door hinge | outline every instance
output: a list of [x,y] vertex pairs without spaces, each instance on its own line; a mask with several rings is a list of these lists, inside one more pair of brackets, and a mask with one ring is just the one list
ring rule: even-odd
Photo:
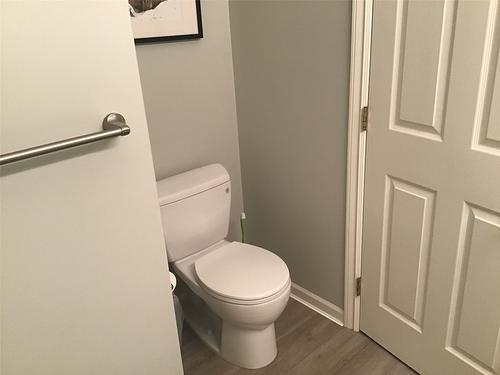
[[360,296],[361,294],[361,277],[357,277],[359,278],[356,278],[356,296]]
[[361,115],[361,127],[362,131],[367,131],[368,129],[368,106],[366,106],[362,108]]

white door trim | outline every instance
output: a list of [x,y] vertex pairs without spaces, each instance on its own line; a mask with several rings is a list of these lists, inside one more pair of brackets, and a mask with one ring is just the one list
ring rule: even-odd
[[373,0],[357,0],[352,2],[351,56],[349,104],[348,141],[347,170],[346,204],[345,257],[344,316],[344,326],[359,332],[360,298],[356,296],[356,278],[361,276],[362,223],[363,219],[363,207],[365,167],[366,132],[361,130],[361,111],[363,107],[368,105],[369,76],[372,18]]

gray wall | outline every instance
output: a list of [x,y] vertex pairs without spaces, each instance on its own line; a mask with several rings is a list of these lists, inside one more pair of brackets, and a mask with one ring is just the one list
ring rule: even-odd
[[234,81],[229,22],[228,4],[226,0],[202,1],[202,11],[204,36],[201,40],[141,45],[136,47],[152,148],[156,177],[159,179],[200,166],[217,162],[223,164],[228,170],[232,179],[232,214],[230,236],[234,239],[239,239],[239,213],[243,210],[235,99]]
[[241,159],[243,175],[244,200],[248,221],[250,242],[274,251],[287,262],[294,282],[338,306],[343,307],[346,160],[351,9],[348,1],[255,1],[231,0],[230,5],[231,25]]

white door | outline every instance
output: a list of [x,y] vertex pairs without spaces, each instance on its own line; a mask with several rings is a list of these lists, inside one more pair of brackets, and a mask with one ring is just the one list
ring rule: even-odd
[[500,8],[498,0],[452,1],[375,1],[370,89],[370,114],[367,149],[366,196],[362,265],[363,285],[361,300],[361,329],[421,373],[438,375],[483,374],[500,374]]
[[1,375],[174,375],[182,372],[155,182],[139,78],[126,1],[3,1],[1,5],[1,153],[7,152],[101,130],[101,121],[108,112],[122,112],[131,128],[130,135],[5,166],[0,170],[1,208],[1,369]]

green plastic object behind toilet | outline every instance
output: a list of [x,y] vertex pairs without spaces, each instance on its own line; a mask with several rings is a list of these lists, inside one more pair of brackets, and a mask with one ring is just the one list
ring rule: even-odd
[[242,212],[240,216],[241,237],[241,241],[242,243],[246,243],[247,238],[246,233],[246,216],[244,212]]

